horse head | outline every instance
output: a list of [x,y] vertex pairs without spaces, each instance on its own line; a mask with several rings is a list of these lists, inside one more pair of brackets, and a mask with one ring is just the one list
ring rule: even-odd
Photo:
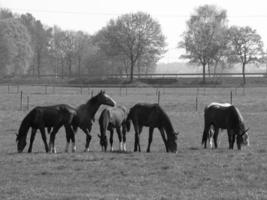
[[179,132],[173,132],[173,133],[172,137],[168,137],[167,142],[168,147],[168,151],[175,153],[177,152],[177,138],[179,137],[177,137],[179,134]]
[[102,151],[106,151],[107,149],[107,139],[106,135],[99,135],[98,133],[98,136],[100,140],[100,145],[102,149]]
[[245,145],[249,146],[249,137],[247,131],[248,133],[249,128],[248,128],[244,131],[243,132],[241,135],[242,139],[242,144]]
[[16,133],[16,137],[17,149],[18,153],[24,152],[23,151],[27,143],[26,140],[26,138],[22,137],[20,137],[20,135]]
[[237,135],[237,145],[239,150],[241,149],[241,145],[245,146],[249,146],[249,137],[247,131],[248,133],[249,128],[245,129],[247,130],[243,130],[242,129],[241,134]]
[[116,104],[116,103],[110,96],[105,93],[105,91],[101,90],[95,97],[98,103],[110,106],[115,106]]

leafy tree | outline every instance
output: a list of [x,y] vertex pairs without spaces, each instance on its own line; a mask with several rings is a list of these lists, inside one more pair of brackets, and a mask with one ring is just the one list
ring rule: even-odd
[[37,71],[37,76],[40,77],[41,70],[43,61],[48,51],[49,42],[51,39],[51,33],[52,29],[50,28],[45,28],[41,22],[41,21],[35,19],[31,14],[27,13],[20,16],[20,19],[22,23],[26,26],[31,36],[31,44],[33,51],[34,49],[33,65],[32,67],[33,75],[35,75],[35,67]]
[[254,30],[250,27],[246,26],[247,27],[242,27],[232,26],[229,31],[230,35],[231,45],[231,55],[229,59],[230,61],[235,63],[237,62],[241,62],[242,66],[243,82],[243,84],[246,84],[245,69],[246,65],[249,63],[254,63],[261,62],[261,58],[263,53],[263,43],[260,35],[256,33],[256,30]]
[[13,18],[13,14],[10,10],[6,9],[0,9],[0,19],[2,19]]
[[25,26],[21,24],[19,20],[12,18],[8,18],[6,19],[0,20],[0,44],[1,70],[6,74],[22,74],[27,72],[32,56],[32,50],[30,44],[31,41],[30,36]]
[[227,28],[227,16],[225,10],[220,10],[214,6],[208,5],[204,5],[196,9],[195,14],[193,14],[187,22],[187,29],[183,35],[183,40],[179,44],[179,48],[183,48],[186,50],[186,54],[181,56],[182,58],[187,59],[192,63],[194,63],[202,65],[203,71],[203,81],[205,84],[206,66],[213,64],[218,60],[218,56],[226,46],[225,45],[225,40]]
[[106,55],[119,57],[126,58],[130,66],[130,81],[133,81],[133,74],[136,66],[138,62],[146,57],[154,58],[150,60],[158,60],[160,56],[164,51],[165,43],[165,38],[162,33],[160,25],[156,20],[152,19],[150,15],[142,12],[138,12],[133,14],[126,14],[119,17],[115,20],[110,20],[107,26],[98,32],[95,37],[95,42]]

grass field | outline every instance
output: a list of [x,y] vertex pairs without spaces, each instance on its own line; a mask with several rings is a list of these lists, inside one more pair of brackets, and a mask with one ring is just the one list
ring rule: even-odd
[[[45,95],[45,87],[35,86],[24,86],[19,88],[23,93],[23,111],[20,111],[20,95],[15,87],[11,87],[8,94],[7,86],[0,86],[0,124],[1,128],[0,137],[0,199],[19,199],[23,200],[40,199],[67,199],[71,200],[80,199],[198,199],[240,199],[244,200],[259,199],[267,199],[267,123],[267,88],[262,88],[233,89],[229,88],[198,89],[194,88],[170,88],[160,89],[160,103],[170,117],[176,130],[180,132],[178,139],[178,154],[165,153],[164,145],[159,133],[156,129],[155,131],[150,153],[145,153],[148,137],[148,129],[144,128],[141,138],[142,153],[133,153],[134,137],[133,128],[127,135],[127,153],[113,152],[101,153],[97,134],[99,133],[98,116],[103,107],[97,112],[95,123],[92,130],[93,138],[90,145],[91,152],[84,153],[85,135],[79,130],[76,136],[78,149],[76,153],[64,153],[65,135],[63,129],[57,134],[56,143],[58,154],[45,154],[44,147],[40,134],[37,134],[33,147],[33,154],[16,152],[15,133],[27,111],[26,100],[29,95],[30,109],[38,105],[48,105],[62,103],[66,103],[77,106],[87,101],[91,96],[91,92],[95,93],[100,89],[92,89],[68,88],[48,88]],[[250,146],[240,150],[228,150],[227,134],[223,131],[219,137],[220,144],[218,150],[204,149],[200,145],[203,128],[203,110],[206,104],[214,101],[223,102],[229,102],[231,89],[233,96],[233,104],[237,106],[243,115],[246,124],[250,129]],[[125,104],[128,108],[139,102],[157,102],[156,89],[152,88],[132,88],[127,90],[118,88],[110,88],[105,91],[120,104]],[[117,137],[114,133],[115,149],[118,149]],[[196,95],[198,99],[198,109],[196,112]]]

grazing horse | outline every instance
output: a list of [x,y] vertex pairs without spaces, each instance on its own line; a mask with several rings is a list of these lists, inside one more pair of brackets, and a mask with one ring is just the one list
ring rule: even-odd
[[[85,104],[80,105],[76,110],[77,111],[77,115],[75,116],[73,121],[72,124],[74,130],[77,130],[78,127],[83,130],[83,131],[86,135],[86,139],[85,150],[83,151],[89,151],[89,145],[92,137],[90,133],[95,116],[95,115],[97,111],[101,105],[115,106],[116,102],[103,91],[101,91],[96,95],[94,96]],[[67,148],[69,143],[67,143],[66,148]]]
[[214,132],[213,137],[215,148],[218,148],[217,141],[219,130],[220,129],[227,129],[228,134],[229,148],[229,149],[233,149],[235,141],[235,139],[237,143],[237,147],[240,151],[242,145],[249,145],[249,140],[247,131],[249,130],[245,128],[244,121],[242,116],[238,109],[234,106],[230,104],[226,103],[224,104],[216,103],[212,103],[206,107],[204,111],[204,129],[202,139],[202,143],[204,146],[204,148],[206,148],[206,144],[209,137],[210,127],[213,126],[214,128]]
[[[73,119],[76,114],[75,109],[68,105],[64,104],[60,104],[60,105],[36,107],[31,110],[25,117],[22,121],[16,138],[17,144],[17,148],[18,152],[22,152],[25,147],[27,143],[26,142],[27,134],[30,128],[32,128],[30,143],[28,151],[29,153],[32,152],[32,147],[35,137],[37,131],[39,128],[44,143],[46,152],[50,151],[56,153],[55,147],[54,146],[55,136],[59,129],[63,126],[65,127],[67,140],[71,139],[74,144],[73,131],[71,124]],[[45,129],[46,127],[49,133],[51,129],[53,129],[51,133],[50,138],[49,147],[48,147],[46,139]]]
[[[127,119],[127,121],[131,120],[133,124],[135,132],[135,140],[134,151],[140,150],[138,151],[140,152],[141,151],[140,146],[139,136],[142,130],[142,127],[145,126],[149,127],[149,136],[148,143],[147,152],[150,152],[150,147],[153,137],[153,132],[154,128],[158,128],[160,132],[166,148],[167,153],[168,152],[177,152],[177,146],[176,139],[177,141],[177,136],[179,133],[174,131],[173,127],[169,118],[163,109],[157,104],[151,104],[145,103],[143,104],[139,103],[135,105],[130,109]],[[165,132],[167,136],[167,138],[166,139]]]
[[105,108],[102,112],[100,116],[99,121],[100,131],[101,135],[98,135],[100,139],[100,144],[102,148],[102,151],[106,151],[107,147],[107,141],[106,130],[110,130],[110,139],[111,151],[113,151],[113,138],[114,128],[115,128],[117,132],[120,145],[119,149],[125,151],[126,151],[126,132],[129,131],[130,127],[130,123],[128,120],[128,124],[126,121],[128,112],[126,107],[122,106],[116,106],[118,107],[110,108]]

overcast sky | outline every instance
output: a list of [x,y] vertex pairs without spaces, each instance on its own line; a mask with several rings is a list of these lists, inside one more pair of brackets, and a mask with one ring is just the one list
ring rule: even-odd
[[177,50],[177,44],[181,39],[181,35],[185,29],[185,23],[196,8],[201,5],[208,4],[216,5],[219,8],[227,10],[229,25],[247,26],[247,25],[257,30],[257,31],[261,36],[265,45],[265,50],[267,46],[267,0],[242,1],[238,0],[187,0],[183,1],[175,0],[44,0],[40,1],[36,0],[0,0],[0,7],[4,8],[8,8],[14,12],[21,13],[29,12],[36,18],[40,20],[45,24],[50,26],[57,25],[63,29],[72,30],[81,30],[91,34],[93,34],[107,24],[110,19],[126,13],[141,11],[148,13],[161,24],[163,32],[167,39],[168,46],[167,47],[168,52],[165,55],[161,60],[161,62],[171,62],[180,61],[179,57],[183,50]]

